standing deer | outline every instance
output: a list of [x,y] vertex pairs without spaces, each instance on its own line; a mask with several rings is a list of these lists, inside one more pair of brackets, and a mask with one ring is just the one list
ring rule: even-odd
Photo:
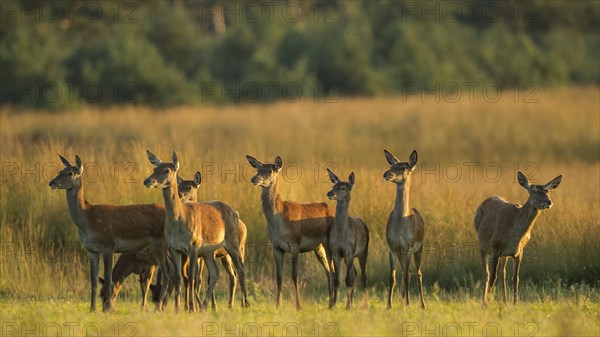
[[[59,154],[60,159],[65,166],[49,184],[52,189],[65,189],[70,216],[78,229],[78,237],[87,251],[90,262],[91,303],[90,311],[95,311],[96,305],[96,296],[100,255],[102,255],[104,264],[104,278],[108,284],[112,284],[112,276],[113,254],[139,251],[147,247],[156,255],[161,269],[166,263],[166,244],[163,233],[165,212],[163,206],[155,204],[129,205],[125,206],[101,205],[92,205],[85,198],[82,178],[83,166],[80,157],[76,156],[76,165],[72,165],[66,158]],[[112,311],[112,287],[106,287],[106,292],[103,296],[103,311]]]
[[424,232],[424,220],[417,210],[409,207],[409,194],[411,183],[411,175],[416,165],[418,157],[415,149],[411,154],[408,162],[400,162],[396,157],[386,150],[384,150],[386,158],[391,167],[383,176],[385,180],[395,183],[397,187],[396,197],[394,207],[388,219],[386,229],[386,237],[389,248],[390,276],[389,283],[388,306],[391,310],[394,289],[396,282],[396,259],[403,269],[403,293],[406,297],[406,305],[409,305],[409,283],[410,277],[409,270],[411,259],[414,255],[415,264],[420,293],[421,307],[425,309],[422,281],[422,270],[421,272]]
[[350,174],[348,182],[344,182],[337,177],[334,173],[327,169],[328,174],[334,186],[327,194],[328,199],[337,201],[336,207],[335,220],[329,236],[329,245],[332,256],[334,267],[334,306],[337,299],[337,290],[338,288],[341,263],[340,259],[344,259],[346,266],[346,273],[345,282],[348,289],[348,295],[346,309],[351,309],[354,290],[354,284],[357,274],[354,265],[354,258],[358,257],[361,270],[361,278],[363,287],[366,291],[367,274],[366,276],[366,266],[368,254],[369,232],[367,225],[362,219],[355,217],[349,217],[348,212],[351,193],[355,179],[354,172]]
[[[519,275],[524,249],[530,239],[533,225],[542,210],[550,208],[552,204],[550,197],[551,191],[557,188],[561,182],[563,175],[558,176],[544,185],[532,185],[520,170],[517,175],[519,184],[530,193],[525,205],[513,204],[498,196],[491,197],[483,201],[478,208],[474,220],[474,226],[478,236],[481,257],[484,265],[486,280],[484,285],[483,306],[487,306],[487,299],[488,289],[495,284],[499,260],[504,303],[507,301],[506,288],[505,268],[508,257],[514,258],[513,271],[514,295],[514,304],[518,304],[518,297]],[[488,255],[492,255],[491,268],[491,275],[488,265]]]
[[292,261],[292,278],[294,285],[296,306],[296,310],[302,310],[298,286],[298,261],[299,253],[314,251],[317,258],[324,269],[328,281],[329,299],[329,307],[333,307],[333,288],[330,264],[326,251],[328,247],[327,238],[334,221],[335,212],[331,206],[323,202],[301,203],[290,201],[283,201],[278,192],[279,180],[279,173],[282,167],[282,159],[278,155],[273,164],[264,164],[248,154],[246,157],[251,166],[257,170],[256,175],[251,178],[251,184],[262,187],[261,197],[262,207],[267,223],[268,236],[273,246],[273,251],[276,264],[277,296],[276,303],[277,308],[281,307],[281,295],[283,264],[284,253],[290,253]]
[[[229,279],[229,299],[228,304],[229,308],[233,308],[237,282],[237,278],[231,257],[230,257],[225,249],[221,248],[215,252],[215,257],[220,259]],[[183,201],[197,202],[197,191],[201,183],[201,176],[200,172],[196,172],[192,180],[184,180],[178,175],[177,177],[179,198]],[[243,263],[244,260],[247,235],[247,228],[244,222],[240,218],[238,221],[238,235],[240,242],[240,256]],[[202,273],[204,266],[204,260],[199,258],[199,272],[195,275],[197,278],[195,282],[198,288],[193,290],[196,296],[199,296],[199,290],[202,280]],[[214,294],[211,299],[212,309],[216,309],[216,304]]]
[[[206,308],[208,299],[212,298],[212,294],[218,275],[218,271],[214,258],[215,252],[223,247],[231,257],[241,284],[242,294],[242,306],[247,306],[244,264],[241,257],[240,240],[238,232],[238,225],[239,217],[237,212],[225,203],[219,201],[199,202],[182,202],[179,197],[177,182],[177,173],[179,166],[176,153],[172,153],[172,163],[164,163],[148,150],[148,158],[155,167],[152,174],[144,180],[144,185],[148,188],[158,188],[162,189],[166,213],[164,231],[164,235],[168,245],[170,261],[173,265],[170,277],[175,287],[175,311],[178,312],[180,307],[180,294],[182,278],[182,255],[186,256],[190,261],[187,275],[195,275],[198,271],[197,257],[203,257],[209,271],[208,290],[203,304]],[[196,296],[189,296],[188,307],[190,311],[196,311]],[[195,277],[189,277],[189,289],[195,289]]]
[[[128,253],[121,254],[114,266],[112,274],[113,280],[112,298],[110,300],[113,304],[125,280],[131,273],[139,275],[139,282],[142,294],[142,310],[146,310],[147,296],[158,262],[155,256],[151,253],[143,250],[142,252]],[[99,278],[99,280],[102,285],[100,295],[104,303],[109,300],[109,299],[104,297],[108,294],[107,288],[109,284],[103,278]]]

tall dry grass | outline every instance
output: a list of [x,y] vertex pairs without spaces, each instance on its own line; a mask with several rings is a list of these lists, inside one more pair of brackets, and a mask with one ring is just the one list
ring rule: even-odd
[[[368,270],[371,287],[381,291],[388,280],[385,222],[394,202],[395,187],[381,178],[388,165],[381,150],[385,148],[405,159],[415,147],[419,152],[419,165],[413,179],[410,202],[423,214],[426,224],[424,279],[429,292],[451,289],[470,295],[478,292],[483,273],[472,222],[475,209],[489,195],[501,195],[514,202],[524,203],[528,194],[516,182],[516,169],[522,169],[532,180],[542,184],[562,173],[564,182],[552,196],[556,206],[542,213],[533,231],[533,238],[525,252],[522,279],[531,287],[559,291],[565,284],[586,283],[596,287],[600,278],[599,238],[600,162],[600,96],[597,88],[567,88],[538,92],[537,103],[515,103],[513,93],[505,93],[500,101],[492,103],[476,97],[474,101],[435,103],[434,97],[347,99],[334,103],[305,102],[239,106],[178,108],[165,111],[134,107],[102,109],[90,108],[60,113],[36,113],[2,108],[0,130],[2,173],[0,200],[0,235],[2,239],[0,294],[12,297],[88,296],[87,261],[67,211],[64,191],[53,191],[46,185],[60,167],[57,151],[72,159],[78,153],[85,165],[85,190],[90,203],[124,204],[163,201],[160,192],[143,188],[142,181],[152,171],[144,152],[149,148],[165,161],[175,148],[182,164],[181,175],[189,179],[197,169],[204,173],[199,199],[221,199],[237,209],[249,228],[248,271],[252,295],[269,297],[274,287],[272,258],[259,201],[259,189],[247,183],[253,172],[243,157],[248,153],[264,161],[272,161],[277,154],[283,156],[284,166],[281,194],[283,198],[300,201],[324,200],[330,185],[324,168],[331,165],[344,178],[353,170],[358,177],[349,212],[365,219],[372,233]],[[312,253],[301,258],[303,296],[320,295],[325,287],[324,276]],[[221,280],[220,292],[226,287]]]

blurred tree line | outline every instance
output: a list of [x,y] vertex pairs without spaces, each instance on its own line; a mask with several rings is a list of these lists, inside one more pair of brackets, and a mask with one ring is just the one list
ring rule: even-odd
[[529,83],[541,86],[598,84],[600,80],[600,2],[580,0],[565,1],[525,0],[502,1],[492,0],[418,1],[379,0],[375,1],[203,1],[29,1],[1,0],[0,45],[1,103],[48,109],[64,109],[84,103],[105,104],[133,103],[160,107],[183,104],[290,101],[301,99],[326,100],[333,96],[394,94],[427,90],[441,90],[448,85],[464,87],[491,83],[501,88],[521,88]]

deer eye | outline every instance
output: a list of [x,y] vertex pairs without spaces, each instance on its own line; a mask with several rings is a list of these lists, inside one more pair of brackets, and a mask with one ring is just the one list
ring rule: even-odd
[[167,168],[165,168],[163,172],[164,173],[166,174],[169,173],[169,169]]
[[74,172],[70,171],[68,173],[69,176],[74,176]]

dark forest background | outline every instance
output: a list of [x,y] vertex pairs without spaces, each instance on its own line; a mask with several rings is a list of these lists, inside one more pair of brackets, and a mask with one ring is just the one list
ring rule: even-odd
[[493,0],[417,1],[306,1],[299,2],[207,1],[2,1],[0,36],[1,103],[26,108],[63,109],[91,103],[105,105],[129,103],[160,107],[182,105],[295,100],[310,97],[393,95],[429,90],[450,90],[460,87],[493,85],[502,88],[522,89],[530,86],[597,85],[600,80],[600,1],[497,1]]

